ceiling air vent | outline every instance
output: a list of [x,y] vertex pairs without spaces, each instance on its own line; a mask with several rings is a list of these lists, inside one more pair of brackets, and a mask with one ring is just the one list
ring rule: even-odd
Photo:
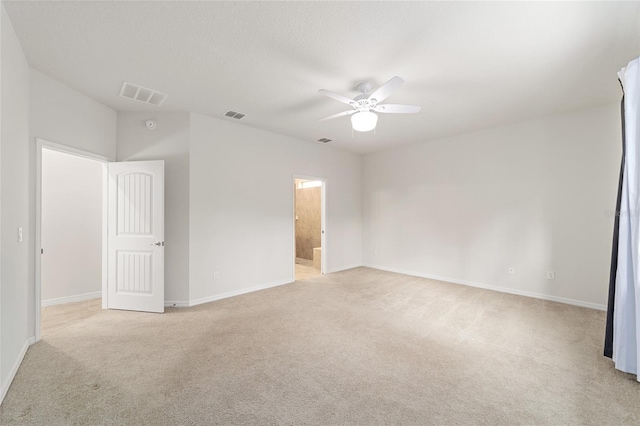
[[317,140],[320,142],[325,143],[331,142],[333,140],[326,138],[322,138]]
[[224,115],[224,116],[237,119],[242,119],[246,115],[235,111],[229,110]]
[[147,104],[158,106],[162,105],[168,96],[167,94],[151,89],[127,82],[123,82],[120,93],[120,96],[128,99]]

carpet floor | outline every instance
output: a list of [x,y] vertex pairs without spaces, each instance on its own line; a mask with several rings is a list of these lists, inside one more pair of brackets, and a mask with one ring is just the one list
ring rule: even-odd
[[640,385],[633,376],[616,371],[602,355],[604,312],[364,268],[358,268],[185,309],[169,309],[164,315],[107,310],[50,335],[30,348],[0,409],[0,423],[26,425],[172,425],[257,424],[264,425],[347,424],[378,425],[386,424],[491,425],[580,424],[605,425],[640,424]]

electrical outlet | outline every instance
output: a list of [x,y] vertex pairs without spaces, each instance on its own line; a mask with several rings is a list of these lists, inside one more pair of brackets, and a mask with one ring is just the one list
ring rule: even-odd
[[547,279],[550,280],[555,280],[555,272],[553,271],[547,271],[546,276]]
[[514,274],[515,272],[515,267],[512,266],[508,268],[508,273],[510,274]]
[[213,275],[213,279],[216,280],[220,279],[219,278],[219,272],[217,271],[215,271]]

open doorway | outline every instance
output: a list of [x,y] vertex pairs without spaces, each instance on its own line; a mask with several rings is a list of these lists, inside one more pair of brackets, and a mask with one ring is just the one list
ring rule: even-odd
[[106,159],[49,142],[38,140],[37,220],[36,243],[36,338],[53,334],[96,314],[102,309],[103,271],[106,223],[105,210]]
[[324,260],[325,256],[324,249],[324,210],[325,182],[321,179],[294,177],[294,210],[295,232],[295,276],[296,280],[308,279],[323,273],[325,269]]

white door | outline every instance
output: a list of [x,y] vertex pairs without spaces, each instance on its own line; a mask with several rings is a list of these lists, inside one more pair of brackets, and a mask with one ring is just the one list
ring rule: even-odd
[[109,164],[108,277],[108,308],[152,312],[164,312],[164,161],[141,161],[137,162],[121,162]]

